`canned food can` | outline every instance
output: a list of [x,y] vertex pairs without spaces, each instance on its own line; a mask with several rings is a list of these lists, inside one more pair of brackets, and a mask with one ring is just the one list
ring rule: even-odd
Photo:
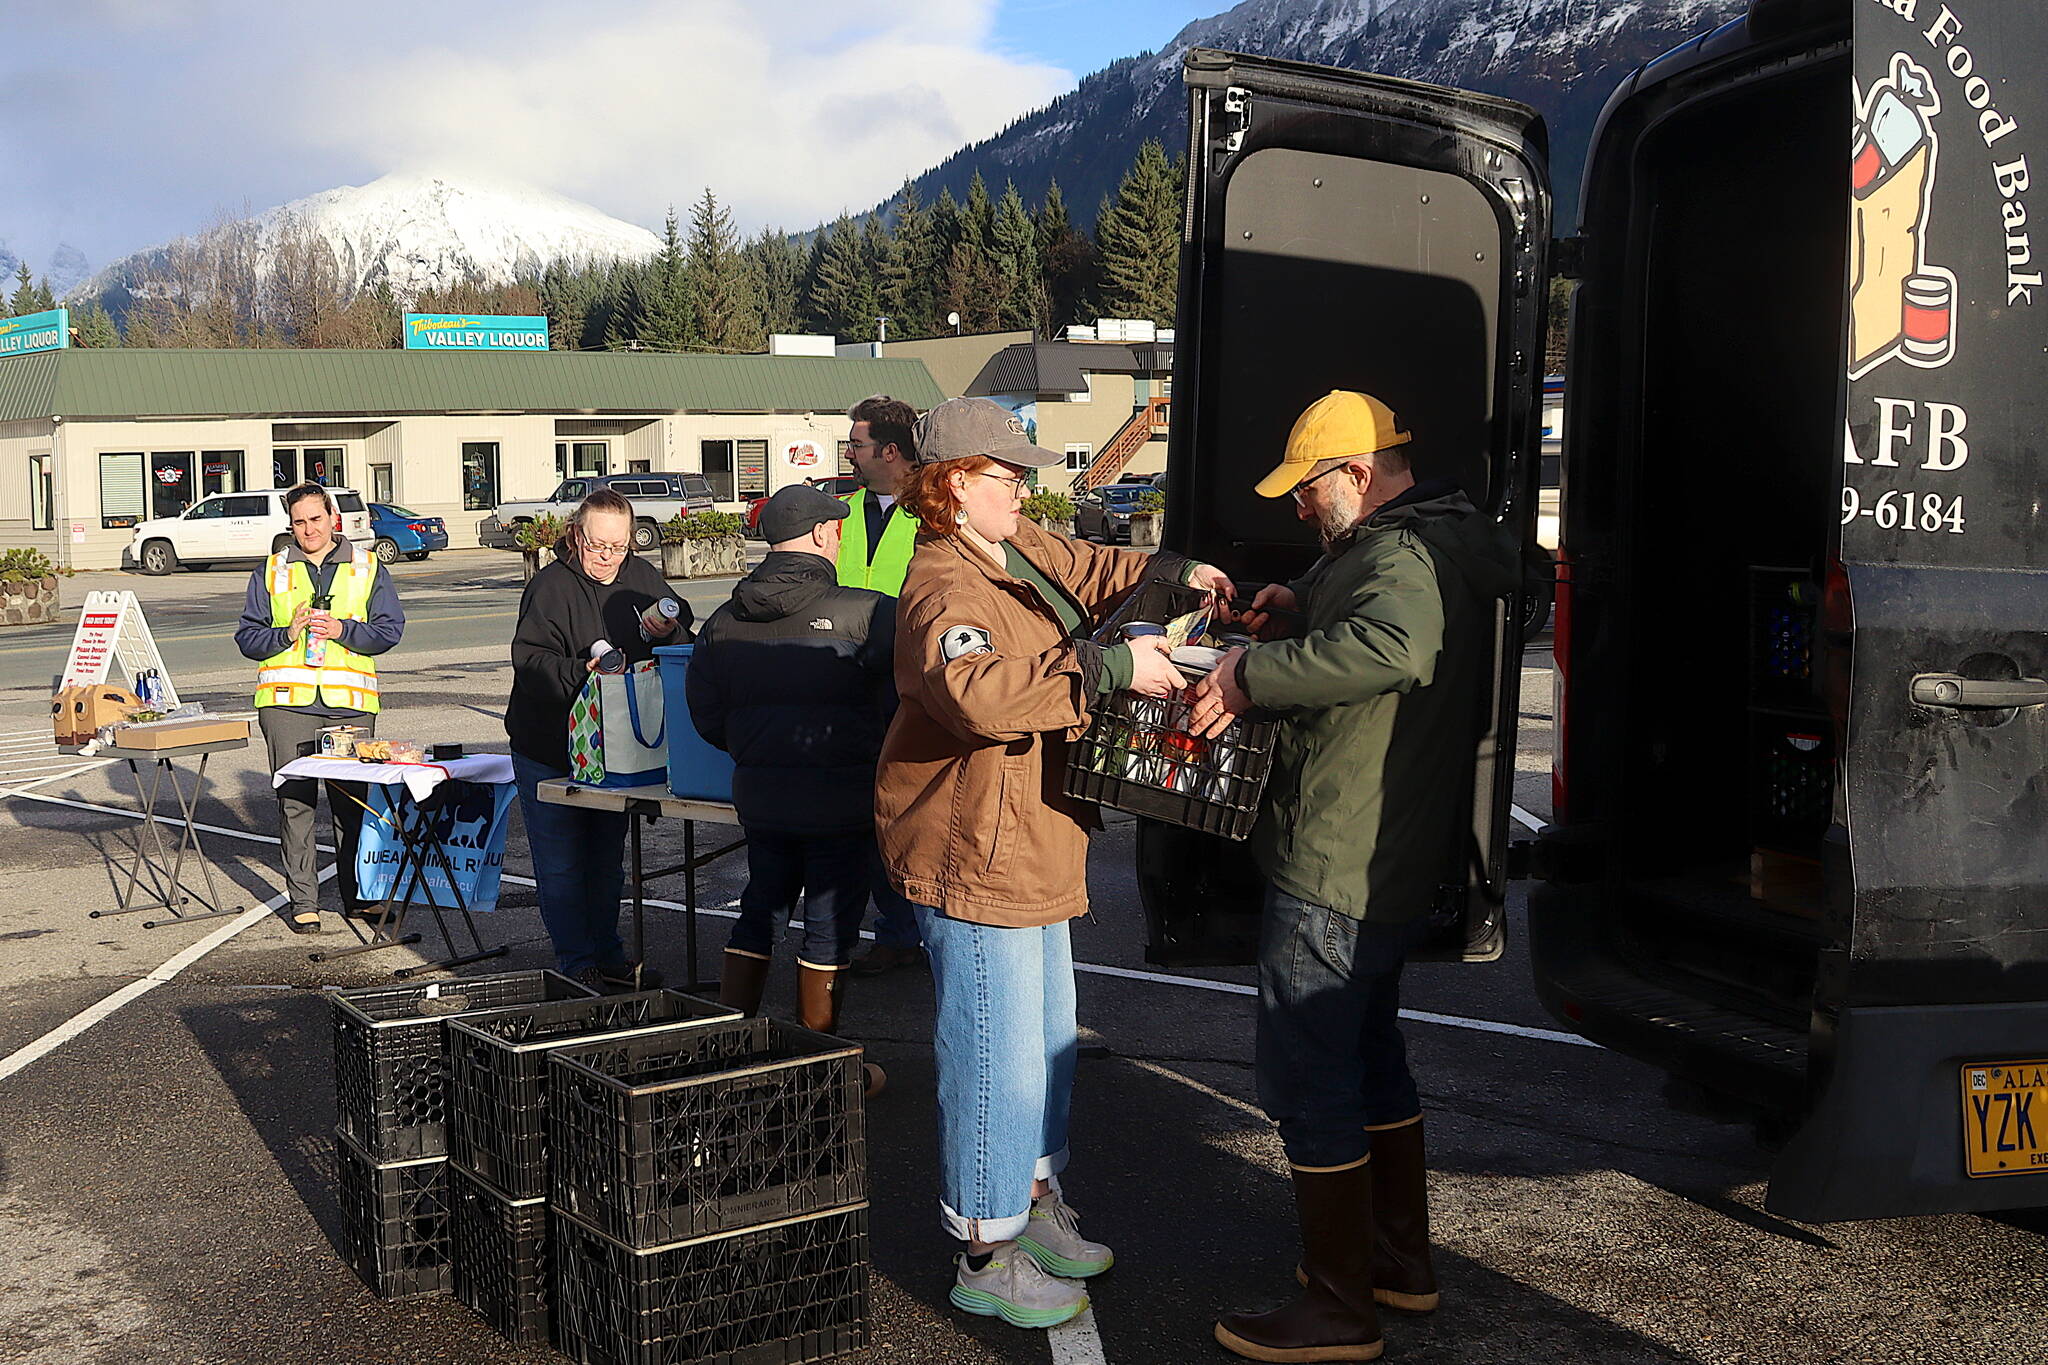
[[1953,284],[1946,276],[1914,273],[1904,281],[1902,349],[1908,357],[1928,364],[1938,364],[1948,359],[1952,349]]

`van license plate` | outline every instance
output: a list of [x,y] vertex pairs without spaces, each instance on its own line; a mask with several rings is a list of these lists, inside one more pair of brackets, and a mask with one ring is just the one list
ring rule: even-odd
[[2048,1060],[1969,1063],[1961,1067],[1961,1089],[1967,1176],[1974,1178],[2048,1172]]

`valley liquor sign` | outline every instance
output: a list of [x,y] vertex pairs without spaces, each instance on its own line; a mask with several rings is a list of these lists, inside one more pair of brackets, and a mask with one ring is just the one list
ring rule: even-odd
[[545,351],[549,350],[548,323],[545,316],[509,315],[424,314],[408,313],[403,316],[405,349],[484,351]]
[[68,309],[60,308],[0,320],[0,357],[35,353],[69,347]]

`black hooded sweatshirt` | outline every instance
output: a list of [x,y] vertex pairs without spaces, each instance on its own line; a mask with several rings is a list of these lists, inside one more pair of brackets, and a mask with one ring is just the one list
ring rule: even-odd
[[650,659],[656,644],[687,643],[693,616],[688,603],[677,597],[681,610],[678,632],[653,644],[642,639],[638,618],[659,597],[676,597],[657,568],[637,555],[627,555],[612,583],[602,584],[588,577],[563,545],[556,548],[557,560],[541,569],[525,586],[511,650],[514,681],[504,720],[512,751],[564,774],[569,770],[569,709],[587,680],[590,646],[602,638],[635,662]]
[[688,671],[686,692],[691,717],[704,740],[730,753],[735,761],[734,802],[744,826],[797,834],[857,834],[872,828],[875,768],[895,699],[892,681],[896,601],[876,591],[838,586],[833,563],[821,556],[796,552],[771,552],[702,626]]

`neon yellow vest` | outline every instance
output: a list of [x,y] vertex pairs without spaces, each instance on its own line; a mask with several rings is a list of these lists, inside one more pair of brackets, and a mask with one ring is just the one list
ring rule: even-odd
[[[331,706],[372,713],[380,710],[378,682],[373,659],[347,649],[339,639],[327,641],[323,661],[317,669],[306,663],[304,638],[295,638],[283,649],[261,662],[254,705],[310,706],[318,698]],[[290,562],[288,549],[275,552],[265,564],[273,627],[288,628],[298,607],[309,604],[314,594],[311,567],[304,561]],[[355,558],[342,565],[332,584],[332,614],[341,619],[365,620],[378,564],[373,557],[358,548]]]
[[900,597],[914,548],[918,521],[898,503],[891,508],[878,546],[870,562],[865,500],[872,495],[868,489],[861,489],[848,496],[851,512],[845,520],[838,563],[838,581],[841,586],[869,589]]

